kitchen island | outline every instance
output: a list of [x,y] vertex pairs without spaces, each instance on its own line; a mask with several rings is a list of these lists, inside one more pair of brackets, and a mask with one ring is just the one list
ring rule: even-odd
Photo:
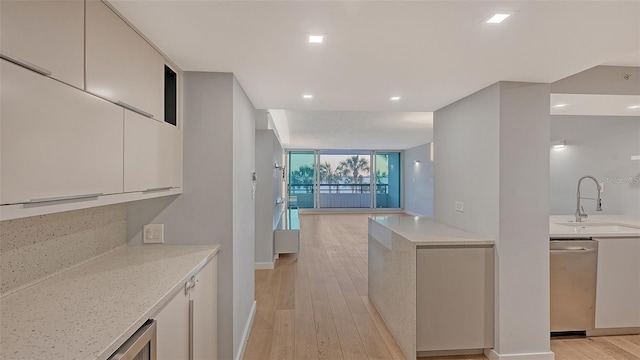
[[[476,353],[484,348],[493,348],[493,316],[494,312],[493,293],[494,266],[493,262],[495,241],[437,222],[430,218],[401,215],[388,216],[371,216],[368,221],[368,275],[369,297],[379,312],[404,353],[407,359],[415,359],[417,355],[446,355]],[[463,325],[458,320],[464,316]],[[442,302],[442,297],[450,298]]]
[[2,316],[0,327],[0,352],[4,360],[23,359],[96,359],[105,360],[149,319],[153,319],[169,301],[184,289],[184,283],[214,260],[220,246],[175,246],[155,245],[124,246],[25,288],[5,295],[0,300],[0,312]]

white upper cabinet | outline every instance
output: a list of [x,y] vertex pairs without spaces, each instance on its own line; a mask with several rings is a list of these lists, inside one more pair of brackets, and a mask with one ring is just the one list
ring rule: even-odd
[[28,203],[62,197],[73,197],[100,193],[107,194],[123,192],[123,109],[106,101],[47,77],[2,60],[0,66],[1,77],[0,90],[0,204]]
[[136,109],[160,121],[164,121],[164,59],[156,50],[101,1],[95,0],[86,0],[86,90],[127,107]]
[[59,1],[0,1],[0,52],[27,66],[31,65],[54,78],[79,88],[84,88],[84,0],[61,0]]
[[124,142],[124,192],[155,190],[180,186],[181,175],[180,156],[181,152],[180,131],[178,127],[151,119],[125,109]]

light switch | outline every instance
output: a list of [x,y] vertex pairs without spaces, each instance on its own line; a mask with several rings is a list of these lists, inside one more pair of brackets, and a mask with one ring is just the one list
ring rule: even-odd
[[164,224],[147,224],[149,225],[144,225],[143,230],[143,243],[164,243]]
[[455,210],[459,212],[464,212],[464,204],[465,203],[456,201],[455,204]]

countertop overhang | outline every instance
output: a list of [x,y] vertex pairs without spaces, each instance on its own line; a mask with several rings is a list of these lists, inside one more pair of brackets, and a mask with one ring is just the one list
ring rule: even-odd
[[2,319],[0,326],[0,351],[4,360],[21,359],[95,359],[104,360],[110,356],[148,319],[153,318],[173,296],[183,289],[184,282],[192,275],[200,271],[219,252],[219,246],[192,246],[145,245],[141,246],[125,246],[21,290],[11,293],[0,298],[0,312]]
[[[378,231],[376,224],[383,227],[413,243],[417,246],[464,246],[487,245],[495,245],[495,240],[465,231],[436,221],[429,217],[403,215],[385,216],[370,216],[370,222],[369,233]],[[384,235],[378,234],[381,239]]]

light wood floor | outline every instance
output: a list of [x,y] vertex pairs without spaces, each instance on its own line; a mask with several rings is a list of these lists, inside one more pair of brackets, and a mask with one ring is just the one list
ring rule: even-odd
[[[255,290],[257,305],[256,316],[245,353],[245,360],[282,359],[309,360],[314,359],[338,360],[343,359],[404,359],[403,354],[376,310],[367,298],[367,215],[357,214],[301,215],[301,253],[296,257],[291,255],[281,256],[273,270],[256,270]],[[552,340],[552,348],[558,360],[640,360],[640,336],[620,336],[585,339]],[[430,358],[433,359],[485,360],[484,355]]]

